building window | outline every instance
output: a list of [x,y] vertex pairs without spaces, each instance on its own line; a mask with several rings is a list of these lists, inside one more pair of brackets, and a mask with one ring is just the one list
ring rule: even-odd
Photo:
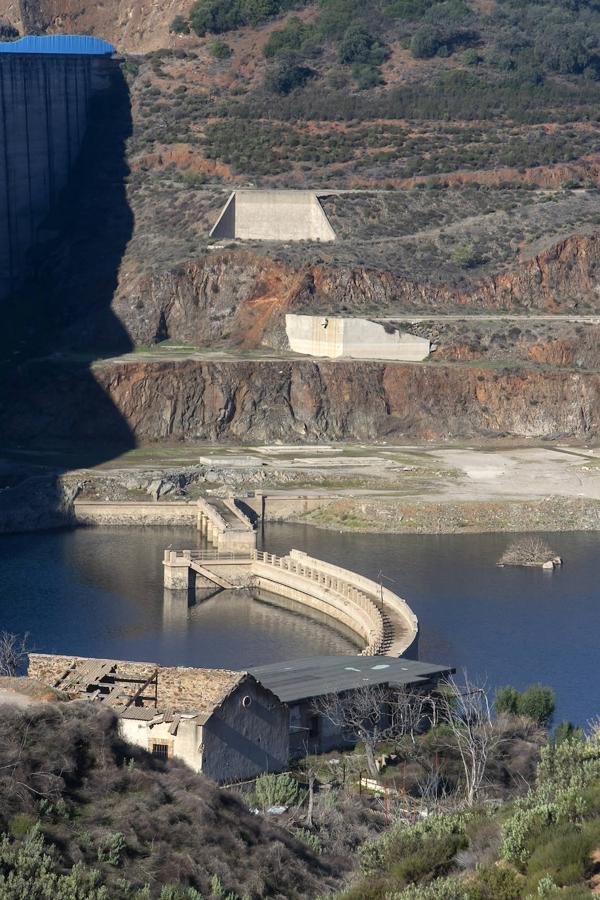
[[252,703],[252,699],[250,696],[246,695],[242,698],[242,705],[244,708],[248,708],[251,704]]
[[162,759],[168,759],[169,754],[168,751],[168,744],[152,743],[152,755]]

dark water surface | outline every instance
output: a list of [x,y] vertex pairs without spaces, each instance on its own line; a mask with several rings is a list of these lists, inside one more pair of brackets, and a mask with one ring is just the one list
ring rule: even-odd
[[29,632],[29,646],[40,651],[159,662],[163,664],[193,665],[237,668],[294,657],[357,652],[355,645],[333,628],[305,616],[253,600],[246,592],[224,592],[188,608],[185,594],[163,591],[162,557],[165,547],[191,548],[199,545],[198,533],[190,528],[101,528],[0,537],[0,628],[15,632]]
[[[548,534],[548,542],[566,561],[562,571],[499,569],[494,564],[512,537],[504,535],[437,536],[397,535],[363,535],[322,531],[306,526],[272,524],[265,528],[263,542],[271,552],[283,553],[294,547],[377,579],[380,570],[393,582],[383,581],[408,601],[420,620],[419,658],[466,668],[474,675],[487,677],[490,687],[510,683],[520,688],[538,680],[553,686],[558,698],[557,719],[569,718],[582,724],[600,712],[600,537],[594,533]],[[145,659],[170,664],[240,667],[297,656],[356,652],[347,637],[317,621],[290,611],[276,608],[236,592],[222,594],[188,609],[187,605],[163,594],[161,561],[164,547],[195,547],[199,538],[191,529],[158,528],[138,529],[105,528],[0,537],[0,627],[17,632],[30,631],[30,644],[42,651],[120,658]]]
[[495,563],[508,544],[518,536],[502,534],[462,535],[363,535],[322,531],[306,526],[278,525],[264,531],[269,549],[278,553],[292,546],[376,579],[380,570],[394,582],[383,582],[406,599],[420,620],[419,659],[466,668],[470,675],[487,677],[488,687],[510,683],[520,689],[537,680],[552,686],[557,694],[556,721],[567,718],[582,724],[600,713],[600,534],[589,532],[548,534],[544,536],[552,548],[566,560],[563,569],[550,572],[534,569],[498,568]]

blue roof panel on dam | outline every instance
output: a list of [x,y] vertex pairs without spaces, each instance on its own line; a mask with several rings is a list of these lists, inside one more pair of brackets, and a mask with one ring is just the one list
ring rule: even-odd
[[85,35],[48,35],[46,36],[26,36],[16,41],[0,42],[0,53],[68,55],[111,55],[116,52],[114,46],[101,39]]

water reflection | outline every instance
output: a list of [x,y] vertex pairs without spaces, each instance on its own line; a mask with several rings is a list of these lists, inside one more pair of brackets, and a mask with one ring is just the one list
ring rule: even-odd
[[191,599],[186,592],[164,591],[162,561],[165,546],[201,547],[197,532],[189,528],[113,529],[8,536],[0,539],[0,564],[4,573],[0,587],[0,624],[11,631],[29,631],[34,648],[45,651],[96,656],[153,660],[165,664],[217,666],[239,668],[298,656],[357,652],[355,640],[317,616],[307,617],[304,609],[295,604],[276,604],[268,597],[254,598],[250,592],[197,590]]
[[[403,535],[364,535],[319,531],[308,526],[266,525],[264,543],[271,552],[284,553],[293,546],[376,579],[380,570],[393,581],[391,587],[409,601],[420,619],[420,659],[467,668],[471,674],[486,676],[491,687],[512,682],[519,689],[536,680],[552,685],[558,695],[557,719],[569,718],[582,724],[600,711],[600,684],[597,647],[600,628],[600,560],[596,533],[547,535],[548,541],[565,559],[565,567],[549,576],[538,570],[498,569],[495,563],[511,538],[501,535],[435,536]],[[197,594],[191,605],[185,597],[165,596],[162,580],[162,558],[165,547],[199,547],[197,532],[190,529],[155,528],[149,529],[93,529],[68,532],[0,537],[0,628],[31,633],[33,645],[42,651],[153,660],[167,664],[245,667],[256,663],[308,655],[356,652],[348,636],[265,596],[255,600],[245,591]]]

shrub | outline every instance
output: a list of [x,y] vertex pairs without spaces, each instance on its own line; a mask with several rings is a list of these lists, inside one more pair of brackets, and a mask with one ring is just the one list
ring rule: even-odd
[[295,836],[303,843],[307,846],[318,856],[322,851],[322,844],[318,835],[305,828],[297,828],[294,832]]
[[339,58],[342,63],[347,64],[360,63],[364,64],[377,65],[383,62],[387,54],[386,50],[369,32],[366,28],[359,24],[355,24],[348,28],[343,37],[339,49]]
[[284,28],[273,32],[265,44],[263,50],[264,56],[268,59],[272,59],[280,56],[286,53],[298,51],[305,52],[304,45],[311,40],[314,34],[314,28],[301,20],[297,17],[291,17]]
[[230,58],[232,55],[232,49],[227,43],[221,40],[215,40],[210,46],[210,52],[214,59],[223,60]]
[[276,806],[290,807],[302,802],[304,798],[304,793],[296,780],[292,776],[285,774],[266,774],[257,778],[255,783],[254,800],[259,809],[266,809]]
[[171,22],[169,29],[170,33],[181,34],[190,34],[190,27],[188,22],[180,15],[176,15]]
[[528,536],[514,541],[507,549],[501,557],[498,565],[528,566],[538,566],[547,561],[553,559],[556,555],[550,547],[543,539],[533,536]]
[[36,825],[37,820],[34,816],[26,812],[22,812],[14,816],[9,823],[9,831],[12,836],[20,839],[30,832],[32,828]]
[[535,684],[527,688],[519,697],[517,710],[519,714],[528,718],[542,726],[547,727],[551,721],[555,710],[555,696],[553,691],[550,687],[539,684]]
[[240,27],[243,23],[240,7],[238,0],[197,0],[190,9],[189,20],[192,29],[200,36],[204,36],[207,32],[220,33]]
[[266,76],[266,85],[269,90],[276,94],[287,95],[296,89],[304,86],[308,80],[314,77],[316,73],[310,68],[299,62],[294,56],[291,55],[269,69]]
[[454,263],[461,268],[472,268],[478,263],[478,257],[473,246],[470,244],[458,244],[452,249],[451,258]]
[[115,832],[104,839],[97,851],[98,861],[102,862],[106,862],[110,865],[116,867],[120,865],[122,860],[122,855],[126,849],[127,845],[124,836],[121,832]]
[[383,79],[378,68],[370,65],[354,65],[352,71],[354,77],[360,90],[367,90],[383,83]]
[[497,713],[506,713],[516,715],[518,710],[518,706],[520,695],[518,691],[513,686],[506,686],[498,689],[495,694],[494,699],[494,705]]
[[412,37],[410,44],[410,49],[413,57],[426,59],[435,56],[443,42],[440,30],[434,26],[428,25],[424,25],[419,28]]
[[521,900],[523,896],[524,878],[513,869],[505,866],[490,865],[480,868],[477,872],[474,884],[475,889],[472,893],[473,900]]

